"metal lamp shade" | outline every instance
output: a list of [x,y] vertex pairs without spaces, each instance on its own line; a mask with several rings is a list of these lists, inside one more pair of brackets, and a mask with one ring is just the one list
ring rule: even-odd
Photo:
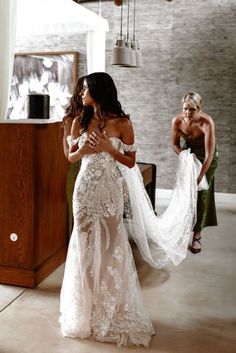
[[118,39],[117,42],[116,46],[113,48],[112,53],[112,57],[111,64],[113,65],[117,65],[121,66],[126,65],[130,65],[130,50],[126,45],[124,37],[123,39]]
[[112,65],[125,66],[129,66],[130,62],[130,57],[129,48],[125,47],[114,47],[112,53]]
[[129,43],[126,43],[126,47],[129,51],[129,62],[128,64],[124,64],[120,65],[119,66],[131,68],[135,68],[136,66],[136,55],[135,51],[131,46],[131,42],[127,42]]

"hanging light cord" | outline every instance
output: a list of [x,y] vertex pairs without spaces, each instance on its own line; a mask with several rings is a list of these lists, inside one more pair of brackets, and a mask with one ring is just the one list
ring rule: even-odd
[[129,36],[129,0],[128,0],[127,9],[127,42],[128,44]]
[[123,12],[123,0],[120,7],[121,7],[120,25],[120,37],[122,38],[123,33],[122,32],[123,22],[122,24]]
[[135,24],[136,10],[136,0],[134,0],[134,8],[133,23],[133,41],[135,41]]

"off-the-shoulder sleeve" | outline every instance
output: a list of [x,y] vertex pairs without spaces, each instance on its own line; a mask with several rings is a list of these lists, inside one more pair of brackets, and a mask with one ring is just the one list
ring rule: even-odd
[[71,135],[68,135],[66,139],[69,146],[70,147],[71,147],[78,143],[79,139],[79,137],[75,139],[74,138],[73,140]]
[[136,152],[137,150],[136,144],[135,143],[131,145],[126,144],[122,142],[122,148],[124,152]]

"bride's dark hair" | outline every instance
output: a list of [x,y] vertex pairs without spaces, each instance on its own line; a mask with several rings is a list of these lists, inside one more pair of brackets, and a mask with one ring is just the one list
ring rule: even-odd
[[[98,113],[104,126],[100,126],[100,129],[105,126],[105,121],[107,117],[118,118],[129,118],[129,116],[124,112],[120,103],[117,97],[117,90],[113,80],[111,76],[104,72],[98,72],[87,75],[84,78],[88,86],[89,92],[92,98],[97,102],[98,106]],[[86,130],[89,122],[93,116],[93,110],[90,109],[83,112],[80,124],[84,132]]]
[[73,94],[70,100],[70,102],[66,109],[65,113],[65,117],[69,116],[73,116],[74,118],[80,115],[84,108],[82,102],[80,94],[83,88],[84,76],[82,76],[78,78],[76,85],[74,89]]

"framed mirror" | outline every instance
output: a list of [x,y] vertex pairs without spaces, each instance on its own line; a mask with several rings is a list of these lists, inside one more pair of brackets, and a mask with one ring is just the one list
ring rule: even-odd
[[50,96],[50,118],[60,120],[64,115],[65,108],[68,104],[73,92],[73,89],[77,79],[78,73],[78,52],[67,51],[63,52],[45,52],[17,53],[15,56],[12,80],[11,84],[9,102],[7,115],[7,119],[26,119],[26,113],[25,104],[27,95],[32,93],[47,94]]

